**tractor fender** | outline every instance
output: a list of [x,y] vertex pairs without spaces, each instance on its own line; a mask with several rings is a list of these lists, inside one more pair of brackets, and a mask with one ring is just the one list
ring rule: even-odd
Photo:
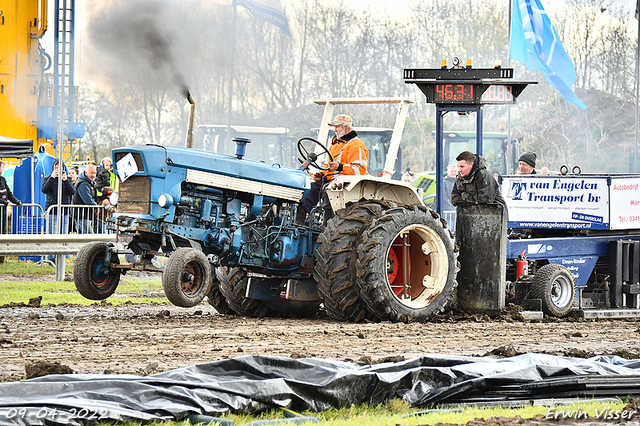
[[386,178],[372,176],[368,175],[358,176],[337,175],[332,181],[328,183],[325,189],[332,208],[334,212],[344,209],[349,203],[357,202],[363,199],[368,200],[384,200],[393,202],[402,205],[423,205],[421,190],[414,187],[411,184]]

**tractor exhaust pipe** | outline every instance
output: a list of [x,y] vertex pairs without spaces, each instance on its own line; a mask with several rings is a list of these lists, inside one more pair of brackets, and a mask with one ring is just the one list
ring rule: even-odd
[[195,110],[195,101],[191,95],[189,91],[187,91],[187,100],[191,105],[190,109],[188,127],[187,131],[186,146],[188,148],[193,148],[193,134]]

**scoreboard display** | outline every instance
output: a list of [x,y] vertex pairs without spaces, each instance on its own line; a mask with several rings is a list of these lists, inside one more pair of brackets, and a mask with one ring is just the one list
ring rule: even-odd
[[466,83],[434,83],[433,103],[446,104],[478,104],[496,104],[515,103],[515,97],[513,93],[514,89],[512,84],[495,84],[489,85]]
[[536,82],[515,81],[511,79],[513,75],[513,69],[496,67],[489,69],[459,68],[445,69],[404,69],[404,78],[406,83],[415,83],[425,95],[427,103],[433,103],[443,105],[472,105],[495,104],[514,104],[517,98],[528,84],[535,84]]

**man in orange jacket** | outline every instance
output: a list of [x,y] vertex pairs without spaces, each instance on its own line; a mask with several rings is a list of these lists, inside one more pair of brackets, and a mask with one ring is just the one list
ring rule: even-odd
[[[369,155],[366,145],[357,137],[357,133],[351,128],[353,120],[350,116],[342,114],[337,116],[329,125],[333,127],[336,134],[329,149],[334,161],[329,161],[323,164],[331,170],[321,172],[326,178],[327,182],[332,181],[336,172],[346,175],[366,175]],[[318,181],[322,179],[316,177],[314,180]]]
[[[323,165],[330,170],[315,173],[311,187],[311,191],[302,204],[304,209],[298,209],[295,223],[303,223],[305,214],[310,212],[319,201],[322,185],[333,180],[336,174],[351,175],[366,175],[369,156],[369,152],[364,142],[357,137],[357,133],[352,129],[353,119],[348,115],[342,114],[337,116],[329,125],[334,127],[335,135],[329,148],[333,161],[327,160]],[[325,217],[333,215],[325,193],[323,192],[321,204],[325,209]]]

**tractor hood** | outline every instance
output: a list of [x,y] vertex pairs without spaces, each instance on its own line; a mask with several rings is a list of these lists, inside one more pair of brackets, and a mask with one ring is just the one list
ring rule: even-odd
[[289,168],[284,168],[277,164],[272,164],[246,159],[241,159],[232,156],[172,146],[146,145],[117,148],[113,150],[113,158],[117,168],[117,161],[129,153],[133,155],[139,170],[139,174],[151,176],[162,177],[167,166],[218,174],[236,178],[299,189],[305,189],[309,181],[307,172]]

